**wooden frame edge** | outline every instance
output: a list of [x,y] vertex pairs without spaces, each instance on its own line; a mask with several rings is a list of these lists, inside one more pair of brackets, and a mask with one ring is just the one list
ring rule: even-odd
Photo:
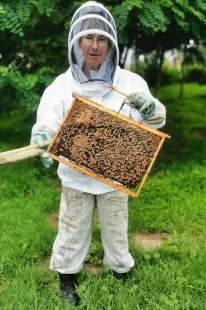
[[68,110],[67,111],[66,115],[64,117],[61,122],[57,131],[53,137],[50,144],[49,143],[49,147],[47,149],[47,154],[48,152],[50,156],[51,156],[49,152],[50,152],[51,147],[60,131],[64,122],[67,117],[69,112],[73,106],[76,100],[76,98],[74,98]]
[[72,168],[74,168],[80,172],[85,173],[85,170],[87,175],[92,177],[108,185],[121,191],[134,197],[136,197],[135,194],[137,194],[128,189],[123,186],[116,184],[113,182],[107,179],[96,174],[96,173],[89,170],[85,167],[86,168],[77,165],[77,164],[70,162],[72,161],[66,160],[51,153],[48,153],[50,157]]
[[[97,103],[93,102],[88,99],[73,93],[74,99],[71,104],[58,129],[56,133],[52,139],[47,151],[50,157],[72,168],[74,168],[80,172],[85,173],[90,176],[114,188],[134,197],[137,198],[147,178],[157,156],[164,142],[165,138],[170,138],[170,136],[157,130],[145,125],[131,119],[121,114],[117,114],[117,112],[104,107]],[[91,171],[85,167],[78,166],[78,165],[68,160],[66,160],[51,153],[50,152],[51,147],[59,133],[66,119],[76,100],[80,101],[96,108],[104,112],[106,112],[113,116],[115,116],[138,127],[140,127],[161,137],[161,140],[146,171],[138,187],[136,193],[121,185],[116,184],[116,183],[96,174],[96,173]]]

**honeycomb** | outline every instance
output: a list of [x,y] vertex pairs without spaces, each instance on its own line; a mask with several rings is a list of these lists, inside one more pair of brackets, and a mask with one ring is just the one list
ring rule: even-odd
[[50,153],[57,156],[62,156],[71,162],[92,172],[129,189],[135,188],[140,182],[153,158],[161,139],[158,135],[143,128],[132,124],[116,116],[76,99],[76,100],[64,121],[50,148]]

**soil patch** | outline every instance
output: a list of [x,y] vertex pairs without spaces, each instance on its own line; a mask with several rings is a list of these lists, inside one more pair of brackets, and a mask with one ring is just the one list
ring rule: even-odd
[[57,227],[58,226],[58,222],[59,212],[57,211],[55,212],[54,212],[49,215],[48,216],[48,220],[50,225]]
[[200,137],[205,138],[206,136],[206,129],[202,128],[204,129],[200,129],[194,130],[195,134]]
[[93,275],[97,275],[99,269],[95,266],[90,264],[91,265],[86,265],[86,266],[90,271]]
[[49,268],[50,264],[50,258],[52,257],[45,257],[42,261],[43,268],[44,267]]
[[138,248],[139,247],[140,247],[146,250],[152,250],[161,247],[162,243],[169,238],[167,234],[153,233],[147,233],[149,234],[143,233],[137,233],[134,237],[135,242]]

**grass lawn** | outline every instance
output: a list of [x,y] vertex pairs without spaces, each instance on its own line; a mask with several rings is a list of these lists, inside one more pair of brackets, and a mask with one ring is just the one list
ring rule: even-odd
[[[167,86],[161,89],[159,96],[160,100],[167,106],[167,125],[161,130],[173,137],[166,141],[152,171],[138,198],[130,198],[129,205],[129,233],[130,249],[136,263],[129,279],[125,284],[115,279],[107,268],[102,267],[103,250],[101,244],[97,213],[95,213],[92,242],[84,267],[79,276],[79,283],[78,290],[81,300],[81,304],[77,309],[92,310],[139,310],[206,310],[206,170],[206,86],[200,86],[196,84],[188,84],[185,88],[185,97],[181,100],[176,97],[180,89],[178,85]],[[56,273],[49,270],[48,264],[53,242],[57,232],[57,227],[53,222],[58,213],[61,189],[56,170],[56,164],[50,169],[43,168],[37,158],[27,160],[0,167],[0,309],[7,310],[42,310],[75,309],[62,303],[59,299],[59,285]],[[29,141],[30,129],[21,115],[16,111],[11,117],[0,121],[0,127],[2,140],[1,151],[26,145]],[[138,233],[154,233],[166,234],[167,239],[160,247],[152,251],[147,251],[136,245],[134,237]],[[91,266],[97,271],[96,275],[91,272]],[[25,124],[21,132],[21,122]]]

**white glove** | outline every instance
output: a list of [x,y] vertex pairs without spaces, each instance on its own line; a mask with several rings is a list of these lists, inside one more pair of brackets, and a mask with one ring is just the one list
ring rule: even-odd
[[[41,132],[36,132],[32,134],[30,144],[38,144],[40,148],[44,148],[44,141],[46,140],[50,140],[52,138],[50,133],[48,132],[43,131]],[[40,159],[43,165],[47,168],[49,168],[53,163],[53,159],[50,157],[49,156],[47,152],[45,152],[40,155]]]
[[137,109],[144,119],[147,119],[153,116],[155,116],[154,115],[156,111],[156,106],[155,101],[154,101],[152,96],[149,95],[142,92],[135,92],[131,94],[130,95],[126,103],[131,107],[135,109]]

